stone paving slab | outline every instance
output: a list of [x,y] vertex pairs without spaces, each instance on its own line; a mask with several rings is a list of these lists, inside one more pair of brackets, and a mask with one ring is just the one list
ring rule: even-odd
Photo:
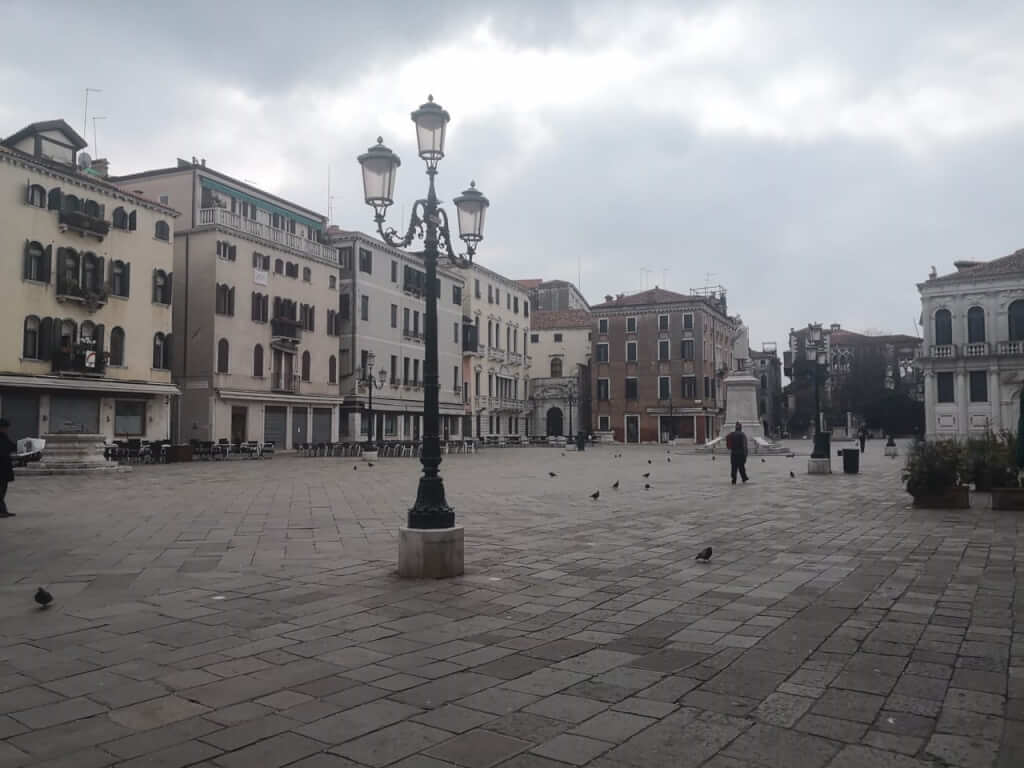
[[[375,462],[297,457],[145,467],[96,482],[72,477],[18,478],[7,497],[17,516],[0,524],[0,766],[297,766],[301,768],[524,768],[692,766],[696,768],[1011,767],[1024,764],[1024,606],[1021,516],[992,511],[981,494],[970,511],[916,510],[898,484],[899,467],[870,442],[859,476],[806,476],[803,458],[771,457],[751,465],[752,483],[733,488],[724,462],[649,447],[595,448],[581,454],[542,448],[492,450],[444,459],[448,495],[466,532],[466,575],[448,581],[406,582],[395,577],[397,531],[415,491],[418,465],[408,458]],[[41,583],[58,597],[53,607],[40,612],[30,598]],[[709,564],[694,563],[693,553],[710,543],[716,554]]]

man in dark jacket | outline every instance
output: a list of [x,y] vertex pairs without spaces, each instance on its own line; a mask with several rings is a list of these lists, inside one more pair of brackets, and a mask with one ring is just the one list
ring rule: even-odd
[[14,480],[13,466],[11,455],[17,453],[17,445],[9,437],[7,431],[10,425],[6,419],[0,418],[0,518],[11,517],[15,515],[7,510],[5,499],[8,483]]
[[726,441],[727,446],[730,451],[731,467],[731,476],[732,484],[736,484],[737,472],[745,483],[749,480],[745,468],[748,451],[747,437],[742,431],[742,423],[736,422],[735,431],[727,436]]

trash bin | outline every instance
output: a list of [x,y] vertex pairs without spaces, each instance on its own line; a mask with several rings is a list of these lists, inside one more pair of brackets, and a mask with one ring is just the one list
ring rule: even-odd
[[843,460],[843,471],[847,474],[855,474],[859,473],[859,460],[860,456],[859,449],[844,449],[839,452]]
[[585,433],[582,431],[578,431],[576,438],[576,449],[581,452],[585,450]]

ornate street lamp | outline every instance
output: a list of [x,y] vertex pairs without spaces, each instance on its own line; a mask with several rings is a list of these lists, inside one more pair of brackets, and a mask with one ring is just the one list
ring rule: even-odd
[[436,279],[438,259],[443,257],[459,267],[470,267],[477,246],[483,237],[483,224],[489,201],[473,184],[453,201],[457,210],[460,235],[466,246],[466,255],[459,255],[450,234],[447,214],[436,195],[435,178],[439,161],[443,158],[447,124],[451,116],[430,98],[410,115],[415,124],[419,156],[424,160],[429,181],[427,198],[415,201],[408,228],[403,236],[393,228],[384,228],[386,209],[393,203],[396,172],[400,164],[398,156],[383,144],[382,139],[358,158],[362,170],[365,200],[374,210],[374,218],[380,238],[393,247],[406,248],[418,239],[423,241],[422,255],[426,272],[426,287],[424,385],[424,433],[421,460],[423,473],[420,479],[415,503],[408,513],[408,528],[413,529],[442,529],[454,527],[454,511],[447,505],[440,469],[438,350]]
[[822,382],[827,376],[827,350],[820,325],[810,324],[808,328],[808,340],[806,350],[806,357],[813,365],[814,388],[815,398],[815,427],[811,459],[830,459],[830,435],[825,432],[822,427],[822,418],[820,392]]
[[373,369],[375,365],[375,354],[370,350],[367,355],[366,367],[360,380],[365,385],[368,387],[368,412],[369,416],[368,439],[363,451],[372,451],[376,450],[374,444],[374,425],[375,421],[372,400],[374,388],[384,388],[387,372],[384,368],[379,371],[379,384],[373,375]]
[[566,393],[566,397],[569,413],[569,438],[574,440],[573,421],[573,411],[578,401],[578,394],[575,379],[570,379],[567,385]]

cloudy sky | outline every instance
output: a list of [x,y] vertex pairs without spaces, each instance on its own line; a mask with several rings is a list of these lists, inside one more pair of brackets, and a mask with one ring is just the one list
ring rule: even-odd
[[[355,157],[380,135],[402,158],[395,217],[425,190],[408,113],[431,93],[453,115],[439,189],[448,200],[474,179],[492,202],[480,261],[510,277],[578,278],[589,300],[658,284],[684,293],[709,281],[727,286],[731,310],[743,314],[755,343],[786,340],[787,329],[814,321],[910,334],[920,310],[915,286],[933,265],[948,273],[955,258],[996,258],[1024,245],[1019,159],[1024,135],[1024,4],[1008,2],[686,2],[664,3],[534,0],[458,2],[305,2],[49,3],[46,13],[60,20],[43,34],[39,3],[5,2],[6,35],[0,57],[0,135],[35,120],[63,117],[82,130],[84,87],[101,88],[88,107],[98,121],[98,148],[118,174],[171,165],[177,157],[205,156],[209,165],[314,209],[326,212],[328,167],[333,177],[333,221],[345,228],[370,230]],[[93,143],[92,120],[84,134]]]

